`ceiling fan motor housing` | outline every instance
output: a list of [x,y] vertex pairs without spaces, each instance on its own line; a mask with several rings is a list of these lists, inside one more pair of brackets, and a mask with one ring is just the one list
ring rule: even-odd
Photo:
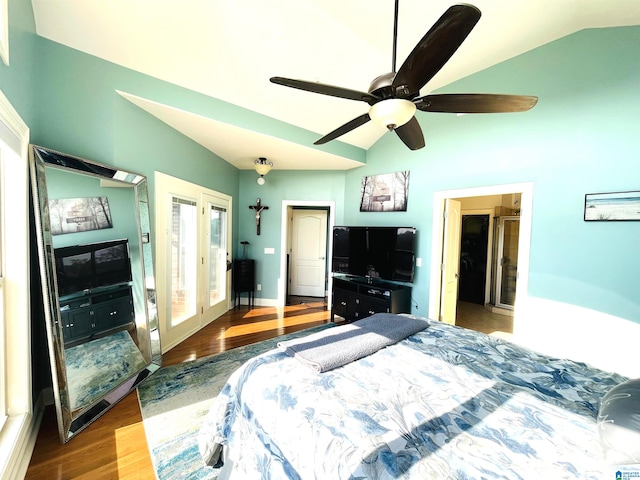
[[377,77],[371,82],[368,93],[382,100],[390,98],[403,98],[410,99],[417,96],[418,92],[414,92],[412,96],[411,93],[406,85],[394,86],[393,81],[396,75],[395,71],[384,74]]

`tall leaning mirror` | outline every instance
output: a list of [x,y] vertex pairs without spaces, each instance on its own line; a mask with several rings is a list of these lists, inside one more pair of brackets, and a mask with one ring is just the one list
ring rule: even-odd
[[66,443],[131,391],[162,364],[156,305],[147,185],[147,177],[33,145],[30,149],[30,164],[45,318],[60,440]]

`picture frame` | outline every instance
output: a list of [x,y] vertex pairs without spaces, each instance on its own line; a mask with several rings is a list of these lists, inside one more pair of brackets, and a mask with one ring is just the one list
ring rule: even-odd
[[397,171],[399,172],[368,176],[363,176],[361,186],[360,212],[407,211],[409,181],[410,171]]
[[584,217],[584,221],[640,221],[640,191],[626,191],[622,192],[600,193],[585,194]]
[[109,228],[113,228],[113,224],[107,196],[103,197],[72,198],[62,199],[50,199],[48,204],[51,221],[51,231],[52,235],[57,235]]

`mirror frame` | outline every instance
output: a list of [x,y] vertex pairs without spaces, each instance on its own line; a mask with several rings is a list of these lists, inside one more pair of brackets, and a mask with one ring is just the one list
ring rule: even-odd
[[[161,349],[157,315],[155,282],[152,255],[151,232],[147,178],[135,173],[84,159],[32,144],[29,148],[29,160],[39,264],[48,347],[60,442],[66,443],[132,391],[144,380],[161,367]],[[135,302],[137,345],[141,350],[144,358],[150,359],[144,368],[125,379],[103,395],[75,412],[71,410],[64,353],[64,343],[52,236],[50,224],[46,168],[53,168],[96,178],[113,186],[133,188],[137,215],[138,246],[140,254],[140,273],[144,284],[140,288],[146,295],[146,301],[137,302],[144,308],[144,324],[137,320],[140,308]]]

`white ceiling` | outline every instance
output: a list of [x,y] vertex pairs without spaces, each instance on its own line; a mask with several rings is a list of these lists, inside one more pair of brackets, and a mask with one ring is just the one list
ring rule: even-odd
[[[56,42],[146,74],[317,133],[319,137],[367,111],[365,103],[324,96],[271,84],[269,77],[280,76],[320,82],[366,92],[372,79],[391,70],[391,59],[394,0],[182,0],[32,0],[38,34]],[[640,24],[640,0],[472,0],[482,13],[479,23],[453,57],[423,90],[423,94],[556,39],[585,28],[636,25]],[[240,128],[120,92],[126,98],[241,169],[251,169],[255,158],[266,155],[280,169],[302,169],[321,164],[323,168],[349,169],[360,163],[304,146]],[[449,0],[402,0],[399,7],[398,66],[432,25],[453,2]],[[385,129],[370,122],[340,138],[343,142],[367,149],[385,133]],[[536,92],[491,92],[532,94]]]

